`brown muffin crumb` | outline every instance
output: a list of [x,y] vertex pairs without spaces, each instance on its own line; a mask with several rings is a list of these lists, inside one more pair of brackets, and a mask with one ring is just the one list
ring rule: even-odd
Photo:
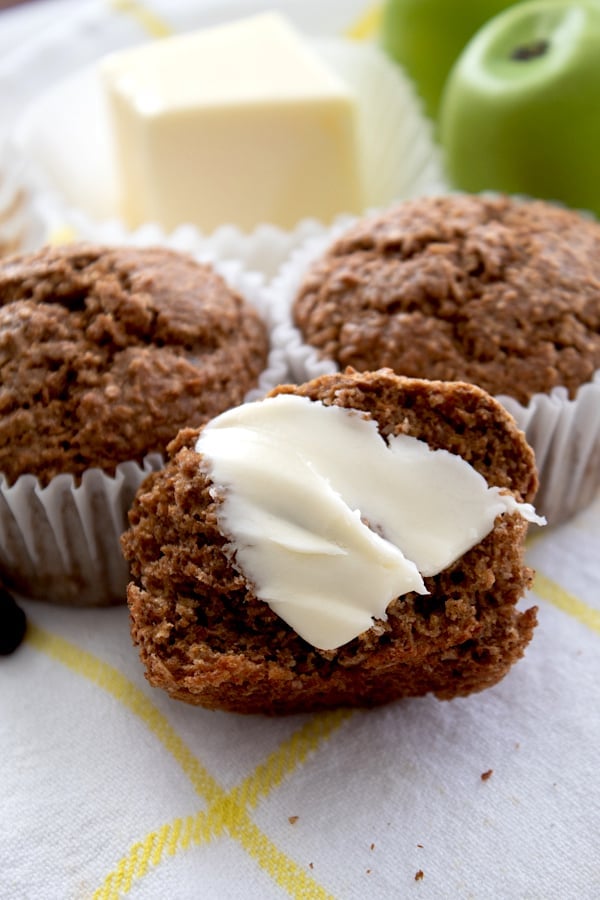
[[316,347],[323,357],[334,360],[341,369],[349,365],[364,372],[386,366],[406,376],[475,383],[493,395],[508,395],[526,404],[532,395],[563,384],[571,396],[600,369],[600,224],[544,202],[519,202],[507,198],[487,199],[479,196],[451,195],[405,202],[383,214],[362,220],[340,237],[307,274],[293,306],[293,317],[306,342]]
[[62,471],[78,476],[93,465],[111,473],[119,461],[140,460],[149,452],[162,452],[181,427],[200,424],[243,398],[265,367],[268,341],[265,327],[257,312],[208,265],[199,265],[192,257],[162,248],[114,248],[70,244],[0,261],[0,470],[11,483],[26,471],[38,476],[44,485]]
[[[131,527],[123,539],[124,552],[131,564],[132,578],[128,591],[132,631],[150,682],[167,690],[171,696],[208,707],[276,714],[346,705],[370,706],[404,696],[417,696],[432,692],[444,699],[468,694],[497,682],[523,653],[537,620],[535,608],[521,613],[514,606],[531,582],[531,573],[523,564],[523,542],[527,525],[519,516],[500,516],[489,535],[443,572],[425,579],[430,595],[408,594],[390,603],[387,618],[335,651],[320,651],[304,641],[263,602],[258,599],[227,551],[227,538],[219,531],[216,500],[193,447],[199,430],[187,430],[171,444],[171,463],[148,479],[130,514]],[[317,379],[302,386],[281,386],[273,394],[287,392],[365,412],[374,418],[382,435],[408,433],[463,457],[492,484],[509,489],[519,500],[532,500],[537,485],[532,453],[511,417],[497,402],[473,385],[430,382],[401,378],[388,371],[362,374],[351,372]]]

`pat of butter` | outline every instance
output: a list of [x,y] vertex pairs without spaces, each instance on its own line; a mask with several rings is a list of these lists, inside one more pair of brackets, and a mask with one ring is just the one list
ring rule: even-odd
[[513,496],[488,485],[483,477],[461,457],[444,450],[431,450],[426,443],[404,434],[383,440],[375,423],[356,412],[294,395],[282,395],[232,409],[215,418],[204,428],[195,446],[222,502],[218,513],[221,530],[230,538],[237,565],[254,586],[257,595],[308,642],[321,649],[336,649],[372,626],[374,617],[384,619],[390,601],[410,591],[427,593],[422,577],[442,571],[490,532],[498,515],[509,513],[543,524],[531,505],[518,503]]
[[131,226],[154,220],[169,230],[186,221],[208,232],[227,222],[247,230],[264,221],[289,228],[306,216],[328,221],[339,212],[358,212],[364,206],[356,104],[351,91],[317,57],[287,21],[277,13],[266,13],[206,30],[180,35],[114,54],[103,62],[102,71],[113,124],[123,219]]

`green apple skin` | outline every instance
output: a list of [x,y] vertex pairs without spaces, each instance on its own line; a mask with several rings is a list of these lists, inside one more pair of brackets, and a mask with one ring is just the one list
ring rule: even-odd
[[413,81],[423,101],[426,113],[435,120],[437,116],[441,94],[450,69],[469,40],[487,20],[506,8],[514,4],[517,0],[388,0],[383,5],[380,32],[381,45],[391,58],[400,64]]
[[466,47],[450,75],[443,95],[440,116],[440,136],[448,178],[453,188],[471,192],[491,190],[558,201],[570,207],[587,209],[600,216],[600,0],[530,0],[502,13],[486,24]]

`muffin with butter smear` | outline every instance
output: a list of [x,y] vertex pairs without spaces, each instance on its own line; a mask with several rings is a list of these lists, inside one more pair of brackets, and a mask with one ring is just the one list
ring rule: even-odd
[[499,397],[523,429],[535,451],[540,480],[537,504],[552,525],[568,517],[593,499],[600,486],[600,224],[580,214],[539,201],[460,194],[411,200],[359,221],[327,242],[305,248],[276,286],[276,298],[283,326],[276,332],[287,349],[297,381],[350,366],[363,371],[386,366],[410,377],[468,381]]
[[0,262],[0,573],[8,587],[36,598],[77,605],[124,602],[128,575],[118,540],[126,526],[127,508],[147,471],[160,465],[168,444],[185,424],[200,424],[244,399],[268,367],[268,333],[258,309],[212,266],[198,263],[193,257],[164,248],[113,247],[77,244],[8,258]]
[[133,573],[128,592],[132,631],[150,682],[189,704],[248,713],[281,714],[347,705],[366,706],[431,692],[445,700],[494,685],[522,655],[536,623],[536,609],[520,612],[515,606],[530,584],[532,572],[523,565],[523,544],[529,521],[542,522],[531,504],[538,486],[532,451],[511,417],[498,402],[474,385],[403,378],[386,369],[362,374],[349,370],[295,386],[280,386],[262,400],[226,411],[200,429],[184,429],[170,447],[171,459],[163,471],[150,475],[138,493],[122,543]]

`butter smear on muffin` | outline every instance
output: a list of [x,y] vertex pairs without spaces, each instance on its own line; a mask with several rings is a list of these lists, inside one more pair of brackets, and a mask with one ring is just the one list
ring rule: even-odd
[[487,485],[485,478],[459,456],[442,449],[432,450],[425,442],[406,434],[391,435],[383,442],[374,421],[349,410],[294,395],[284,394],[224,412],[204,428],[194,448],[203,458],[219,499],[218,517],[223,533],[231,537],[231,553],[261,599],[307,641],[320,649],[335,649],[371,627],[375,618],[383,619],[390,601],[410,591],[428,594],[422,575],[436,575],[490,533],[497,515],[518,513],[528,520],[543,524],[531,505],[518,503],[512,495]]

